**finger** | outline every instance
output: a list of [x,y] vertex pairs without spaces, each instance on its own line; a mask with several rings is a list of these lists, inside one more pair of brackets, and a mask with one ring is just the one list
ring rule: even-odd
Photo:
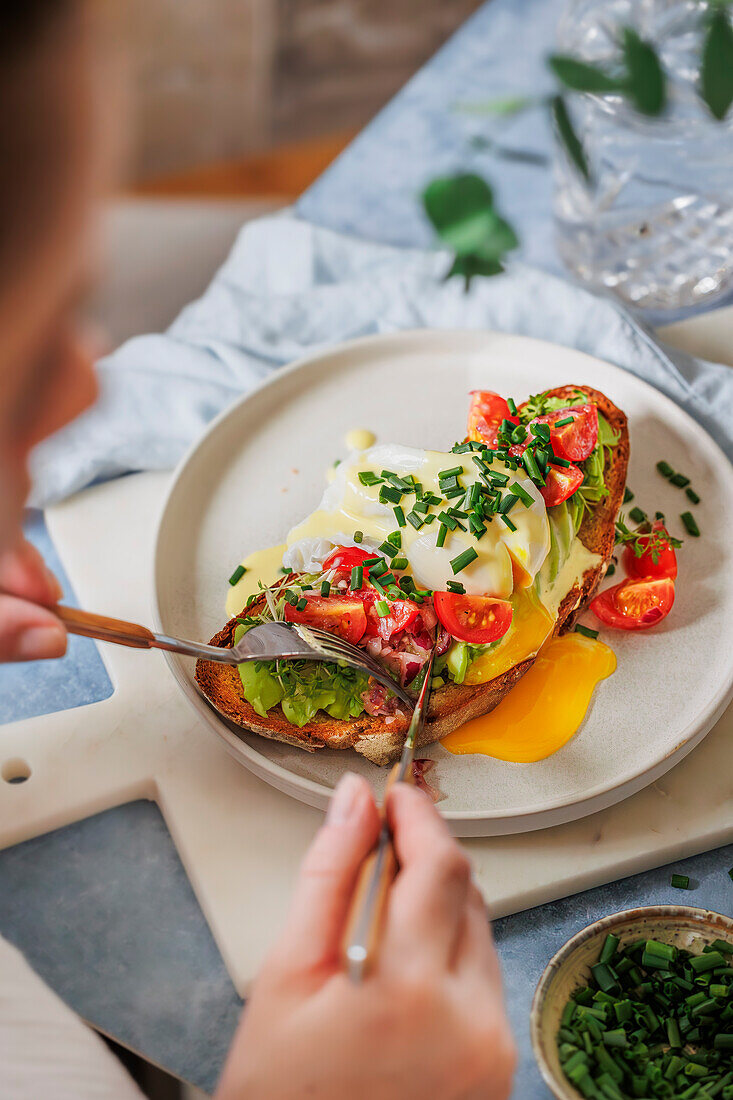
[[396,784],[388,796],[387,812],[394,839],[400,869],[389,899],[386,931],[382,955],[386,967],[396,963],[400,968],[450,965],[464,922],[471,866],[428,797],[422,792],[405,784]]
[[61,598],[62,590],[58,580],[45,564],[41,555],[28,541],[22,539],[16,547],[0,556],[0,589],[27,600],[47,605],[55,603]]
[[477,887],[471,882],[468,889],[465,923],[456,953],[455,967],[458,972],[464,972],[483,983],[487,981],[499,991],[501,987],[501,971],[485,903]]
[[60,657],[66,652],[66,633],[60,621],[47,609],[12,596],[0,595],[0,661],[24,661]]
[[302,864],[284,933],[273,955],[278,967],[310,974],[317,970],[319,977],[340,967],[340,949],[349,907],[360,866],[375,844],[379,829],[379,816],[369,784],[357,775],[348,772],[337,786],[324,824],[316,836]]

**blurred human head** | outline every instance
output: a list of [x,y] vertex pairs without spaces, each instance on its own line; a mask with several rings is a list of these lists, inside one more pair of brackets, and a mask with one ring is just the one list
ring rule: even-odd
[[96,385],[91,360],[79,331],[78,316],[90,274],[90,244],[95,202],[107,173],[95,86],[93,32],[86,0],[18,0],[0,13],[0,244],[0,552],[16,541],[29,484],[27,465],[30,448],[75,417],[95,399]]

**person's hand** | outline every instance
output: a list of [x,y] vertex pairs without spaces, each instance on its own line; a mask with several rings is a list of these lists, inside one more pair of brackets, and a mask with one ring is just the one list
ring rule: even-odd
[[483,903],[470,878],[470,865],[426,795],[416,789],[397,783],[386,802],[401,868],[390,892],[376,965],[360,986],[352,983],[341,970],[340,945],[359,866],[375,842],[379,827],[376,807],[367,782],[348,774],[338,786],[326,821],[305,857],[285,931],[263,967],[232,1045],[216,1100],[345,1100],[459,1100],[507,1100],[515,1064],[514,1046],[503,1006],[500,972]]
[[37,604],[54,605],[62,595],[59,582],[46,566],[37,550],[25,540],[20,540],[15,548],[0,555],[0,661],[22,661],[63,656],[66,649],[66,631],[53,612]]

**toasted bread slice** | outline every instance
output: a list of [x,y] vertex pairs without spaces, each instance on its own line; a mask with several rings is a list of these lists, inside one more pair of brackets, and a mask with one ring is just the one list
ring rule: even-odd
[[[235,723],[266,737],[288,743],[309,751],[325,748],[342,749],[353,748],[375,764],[384,765],[395,759],[401,750],[410,716],[399,713],[389,719],[364,715],[348,721],[334,719],[322,712],[301,728],[291,725],[278,705],[262,719],[244,697],[237,668],[200,660],[196,667],[196,680],[203,693],[221,714]],[[578,536],[587,549],[602,559],[597,566],[586,571],[582,579],[565,596],[559,609],[554,633],[562,633],[571,628],[604,576],[615,546],[615,523],[624,494],[629,453],[629,442],[626,416],[603,393],[585,386],[566,386],[550,391],[552,396],[573,398],[579,390],[597,407],[620,438],[608,457],[604,476],[608,494],[582,522]],[[431,696],[427,719],[418,743],[423,746],[433,743],[471,719],[492,711],[537,658],[531,657],[494,679],[476,686],[449,684]],[[231,648],[237,621],[233,619],[210,640],[213,645]]]

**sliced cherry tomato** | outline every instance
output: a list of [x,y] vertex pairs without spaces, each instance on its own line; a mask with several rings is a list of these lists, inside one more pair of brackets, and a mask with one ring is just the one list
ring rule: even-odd
[[405,600],[386,600],[391,611],[385,616],[380,616],[375,607],[376,601],[383,598],[375,588],[365,585],[363,588],[351,594],[363,602],[366,615],[366,636],[371,637],[381,636],[385,641],[389,641],[393,634],[408,628],[417,620],[419,613],[419,607],[411,601]]
[[373,558],[375,554],[361,550],[359,547],[345,547],[341,546],[335,548],[327,557],[323,563],[323,570],[324,572],[334,569],[339,572],[350,573],[353,567],[361,565],[365,559],[372,557]]
[[[535,418],[534,423],[547,423],[551,430],[551,444],[555,455],[576,463],[588,458],[596,444],[598,436],[598,409],[593,403],[560,409],[555,412]],[[561,421],[572,417],[572,423],[559,427],[555,427],[557,420]]]
[[629,576],[633,578],[650,577],[658,578],[665,577],[676,579],[678,570],[675,551],[668,541],[668,533],[662,521],[654,521],[651,534],[640,534],[639,544],[647,547],[639,557],[629,544],[624,548],[623,563]]
[[547,507],[554,506],[569,498],[582,485],[584,474],[575,464],[565,468],[550,466],[546,478],[546,484],[539,489]]
[[495,449],[497,445],[497,434],[502,421],[506,419],[515,424],[519,424],[519,417],[511,414],[509,407],[505,399],[492,391],[486,391],[477,390],[471,392],[471,403],[469,409],[467,430],[469,439],[486,443],[490,447]]
[[653,626],[665,618],[673,606],[675,593],[674,581],[667,577],[656,578],[647,578],[627,580],[603,592],[591,601],[590,609],[602,623],[615,628],[629,630],[641,629]]
[[440,622],[453,637],[461,641],[476,644],[486,644],[497,640],[505,635],[511,624],[513,612],[512,605],[507,601],[484,596],[464,595],[447,592],[434,592],[434,606]]
[[350,642],[356,642],[364,635],[367,624],[366,611],[362,600],[352,595],[337,595],[326,597],[306,595],[307,607],[301,611],[291,604],[285,604],[285,620],[289,622],[301,623],[317,627],[338,635]]

